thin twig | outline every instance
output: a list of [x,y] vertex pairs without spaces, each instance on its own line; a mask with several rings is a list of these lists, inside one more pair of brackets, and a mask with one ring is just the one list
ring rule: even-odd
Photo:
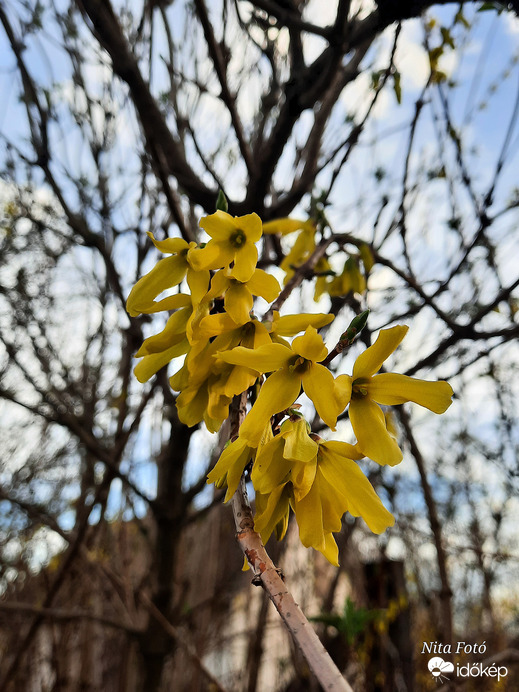
[[255,583],[262,586],[277,610],[312,671],[324,689],[331,692],[354,692],[344,678],[326,650],[312,627],[294,599],[280,575],[280,571],[271,560],[258,534],[254,530],[254,523],[246,492],[244,479],[242,477],[241,484],[231,500],[237,533],[237,540],[253,571]]
[[197,667],[204,675],[214,690],[221,692],[227,692],[226,688],[217,680],[205,665],[192,646],[168,620],[149,598],[146,594],[140,592],[139,599],[154,619],[175,642],[189,657]]
[[295,288],[296,288],[302,283],[304,279],[313,276],[313,271],[318,261],[324,254],[329,245],[336,239],[332,236],[322,241],[317,247],[305,263],[298,267],[294,274],[283,289],[276,300],[265,314],[262,320],[267,320],[271,319],[273,312],[279,310]]
[[70,610],[59,608],[42,607],[27,603],[13,602],[0,602],[0,611],[8,613],[25,613],[52,620],[89,620],[103,625],[109,627],[122,630],[131,634],[138,634],[142,631],[129,622],[124,622],[107,617],[96,615],[92,612],[75,610]]

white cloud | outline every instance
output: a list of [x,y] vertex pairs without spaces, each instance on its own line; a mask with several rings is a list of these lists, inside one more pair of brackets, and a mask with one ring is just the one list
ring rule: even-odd
[[519,33],[519,18],[512,12],[505,12],[505,30],[508,34],[514,35]]
[[[341,100],[348,114],[354,114],[359,118],[363,118],[375,94],[372,83],[371,73],[367,71],[363,71],[355,80],[346,86],[341,95]],[[370,116],[376,119],[381,119],[385,117],[392,102],[392,97],[390,92],[386,88],[379,94]]]
[[403,88],[413,90],[423,88],[428,78],[430,71],[428,56],[421,42],[421,38],[419,34],[419,28],[417,22],[408,22],[402,29],[395,56],[395,64],[402,76],[402,84]]
[[317,0],[309,3],[304,10],[303,17],[305,21],[321,26],[326,26],[331,24],[335,19],[337,11],[337,0],[322,2],[321,0]]
[[354,0],[351,2],[350,13],[350,17],[354,17],[357,19],[363,19],[370,14],[376,9],[376,3],[372,0]]

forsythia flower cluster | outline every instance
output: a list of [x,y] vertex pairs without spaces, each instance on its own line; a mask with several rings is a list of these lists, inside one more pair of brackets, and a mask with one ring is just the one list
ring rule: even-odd
[[[323,553],[334,564],[338,564],[338,549],[332,534],[339,531],[344,513],[362,517],[373,532],[381,533],[395,522],[356,462],[366,456],[380,464],[398,464],[403,459],[394,431],[380,407],[412,401],[440,414],[451,404],[452,389],[447,382],[428,382],[396,374],[377,374],[388,356],[396,349],[408,330],[404,325],[382,330],[376,341],[357,358],[351,375],[334,376],[323,363],[329,354],[318,329],[333,321],[333,314],[274,315],[269,321],[259,321],[252,312],[255,296],[272,304],[282,290],[276,278],[257,267],[258,255],[256,244],[264,233],[288,233],[300,229],[299,237],[281,266],[288,279],[315,248],[315,229],[312,223],[285,219],[263,224],[256,213],[237,218],[219,210],[199,223],[212,239],[204,247],[175,237],[158,242],[150,232],[154,245],[167,256],[136,283],[127,300],[127,310],[131,316],[165,310],[172,312],[163,331],[146,339],[135,356],[142,359],[135,368],[136,377],[143,383],[172,360],[184,355],[182,366],[170,378],[171,387],[179,393],[176,401],[179,419],[189,427],[204,421],[209,431],[216,432],[227,417],[232,398],[250,389],[255,400],[236,437],[227,445],[207,479],[219,487],[227,485],[226,501],[235,493],[244,470],[249,467],[256,496],[255,527],[265,542],[274,531],[279,539],[286,533],[290,508],[295,512],[302,543]],[[357,441],[354,446],[341,441],[327,441],[314,434],[294,403],[303,391],[314,404],[318,416],[333,430],[346,407]],[[316,286],[316,293],[329,292],[349,290],[362,292],[366,286],[359,279],[358,265],[347,259],[342,276]],[[190,292],[178,292],[157,300],[161,293],[186,284]],[[369,256],[360,254],[367,268]]]

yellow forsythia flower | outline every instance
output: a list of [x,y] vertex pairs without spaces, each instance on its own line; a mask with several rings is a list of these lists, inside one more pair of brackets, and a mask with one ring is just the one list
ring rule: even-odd
[[[222,487],[227,484],[227,491],[224,502],[226,502],[231,499],[237,488],[242,474],[247,464],[255,458],[257,451],[256,447],[252,447],[242,438],[239,436],[225,447],[216,464],[208,475],[207,480],[208,483],[215,483],[216,487]],[[273,436],[270,423],[264,430],[259,449],[270,440],[274,437]]]
[[351,399],[349,409],[349,417],[360,448],[366,456],[383,465],[396,465],[402,460],[402,453],[391,430],[388,430],[384,414],[379,405],[396,405],[412,401],[438,414],[445,412],[452,402],[453,389],[446,381],[430,382],[398,374],[388,373],[377,374],[384,362],[398,346],[408,331],[408,326],[396,326],[392,328],[381,330],[375,343],[357,357],[351,376],[341,374],[336,380],[336,385],[343,393],[344,398]]
[[250,315],[253,305],[253,296],[259,296],[272,303],[279,295],[281,288],[276,278],[263,270],[256,269],[247,281],[238,281],[233,275],[233,269],[225,268],[217,272],[212,279],[211,288],[204,299],[209,300],[220,297],[224,297],[224,307],[226,311],[236,324],[244,324],[250,320]]
[[291,249],[282,261],[280,267],[286,274],[284,281],[285,285],[295,272],[295,268],[303,264],[310,256],[314,251],[316,247],[315,234],[315,227],[310,223],[305,225],[298,235]]
[[126,305],[127,310],[130,316],[134,317],[142,313],[153,313],[177,308],[174,295],[155,303],[155,298],[164,291],[178,285],[186,278],[191,292],[191,302],[195,305],[199,302],[208,290],[210,274],[208,270],[200,271],[194,267],[193,260],[199,251],[195,242],[190,243],[180,238],[168,238],[163,241],[156,241],[152,233],[147,233],[158,250],[170,256],[159,261],[149,273],[139,279],[129,294]]
[[262,222],[258,215],[254,213],[239,217],[234,217],[225,212],[219,210],[213,214],[201,219],[200,226],[212,237],[206,246],[197,252],[193,259],[196,268],[200,270],[207,269],[218,269],[229,266],[234,262],[232,274],[238,281],[246,282],[251,278],[256,267],[258,256],[255,244],[260,238],[262,234]]
[[312,222],[308,220],[304,221],[288,218],[280,218],[264,223],[263,224],[263,234],[273,234],[280,233],[282,236],[304,228],[315,228]]
[[258,443],[263,429],[273,415],[289,408],[298,397],[302,387],[307,395],[313,402],[320,417],[330,428],[335,429],[337,417],[347,400],[343,400],[343,389],[336,392],[333,376],[329,370],[318,362],[327,357],[327,350],[321,337],[314,327],[308,327],[304,335],[296,338],[290,347],[279,344],[272,344],[253,349],[236,348],[218,353],[218,357],[226,362],[245,366],[260,373],[273,372],[262,386],[257,400],[243,423],[240,435],[253,444]]
[[290,506],[294,510],[302,544],[320,551],[333,564],[338,565],[338,549],[332,534],[341,530],[341,519],[345,512],[362,517],[374,533],[381,533],[394,523],[394,518],[385,508],[368,480],[354,460],[363,456],[357,447],[338,441],[325,441],[315,435],[309,436],[305,419],[287,420],[281,427],[279,435],[268,441],[258,450],[251,475],[256,492],[257,513],[254,526],[265,542],[279,525],[285,526]]

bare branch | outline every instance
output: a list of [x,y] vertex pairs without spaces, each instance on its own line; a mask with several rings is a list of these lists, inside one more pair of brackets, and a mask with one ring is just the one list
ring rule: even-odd
[[124,622],[111,618],[86,611],[70,610],[59,608],[47,608],[25,603],[11,601],[9,602],[0,602],[0,612],[11,613],[24,613],[35,616],[39,618],[60,621],[64,621],[85,620],[98,623],[104,626],[125,631],[130,634],[135,635],[140,634],[141,630],[129,622]]
[[177,179],[179,186],[189,194],[191,200],[211,213],[215,207],[217,192],[206,187],[188,164],[181,148],[169,129],[158,106],[142,76],[136,60],[132,53],[109,0],[77,0],[77,4],[91,23],[92,30],[102,46],[111,57],[114,71],[128,85],[144,131],[152,160],[158,169],[159,175],[164,185],[164,175],[172,175]]

